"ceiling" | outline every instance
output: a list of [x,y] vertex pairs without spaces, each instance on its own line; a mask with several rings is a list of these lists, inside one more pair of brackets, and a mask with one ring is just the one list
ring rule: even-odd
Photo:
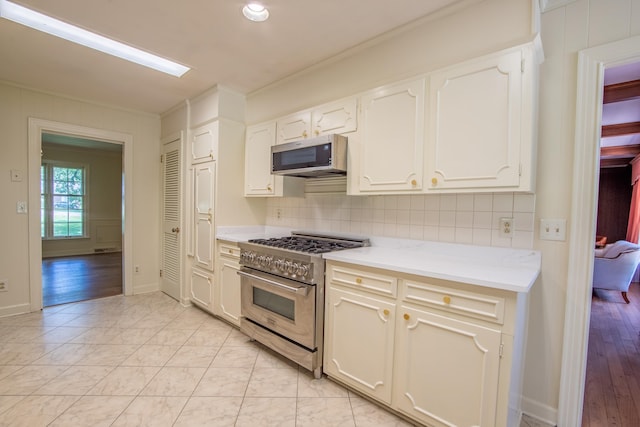
[[480,0],[292,0],[262,0],[270,11],[270,20],[260,23],[250,22],[242,17],[243,0],[190,0],[184,3],[166,0],[109,0],[89,2],[85,0],[14,0],[19,4],[56,18],[186,65],[193,69],[179,79],[54,37],[0,18],[0,80],[32,88],[111,105],[154,113],[162,113],[184,100],[195,96],[218,83],[243,93],[248,93],[358,45],[379,35],[431,14],[473,3]]
[[615,167],[626,166],[636,155],[640,154],[640,63],[636,62],[606,69],[604,79],[604,102],[602,108],[601,167]]

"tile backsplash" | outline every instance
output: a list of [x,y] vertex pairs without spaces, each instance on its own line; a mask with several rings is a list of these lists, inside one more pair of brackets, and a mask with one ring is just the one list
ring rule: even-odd
[[[303,198],[272,198],[267,201],[267,226],[283,226],[301,229],[345,232],[365,235],[459,243],[478,245],[529,249],[533,247],[534,228],[535,194],[496,193],[492,194],[473,194],[366,196],[349,196],[342,194],[308,194]],[[511,238],[500,236],[499,228],[500,218],[513,218],[513,234]]]

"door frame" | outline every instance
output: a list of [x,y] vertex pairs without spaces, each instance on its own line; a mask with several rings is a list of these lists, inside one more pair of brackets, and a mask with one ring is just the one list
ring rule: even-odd
[[604,80],[604,69],[633,62],[640,61],[640,36],[636,36],[580,51],[578,55],[575,136],[574,145],[574,158],[571,223],[569,245],[569,258],[563,344],[557,426],[576,426],[581,424],[585,384],[588,339],[590,319],[595,231],[598,195],[600,136]]
[[133,268],[131,260],[133,244],[132,229],[128,221],[132,218],[133,194],[133,145],[133,136],[129,134],[59,122],[29,117],[28,122],[28,202],[28,234],[30,311],[38,311],[43,308],[42,291],[42,242],[40,228],[40,174],[42,133],[49,133],[62,134],[123,145],[123,167],[122,171],[124,182],[122,205],[123,257],[123,294],[128,295],[133,295]]

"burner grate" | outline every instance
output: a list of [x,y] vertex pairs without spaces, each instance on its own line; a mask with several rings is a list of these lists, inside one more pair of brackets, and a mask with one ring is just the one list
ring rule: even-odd
[[301,252],[307,253],[318,254],[340,250],[361,247],[362,244],[350,241],[333,241],[308,238],[297,236],[286,236],[286,237],[263,239],[253,239],[248,241],[251,243]]

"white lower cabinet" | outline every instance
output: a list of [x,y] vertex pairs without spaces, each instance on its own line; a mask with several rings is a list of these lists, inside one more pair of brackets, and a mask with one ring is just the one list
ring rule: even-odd
[[396,340],[395,367],[394,377],[396,384],[394,402],[398,409],[433,426],[494,426],[499,373],[501,335],[500,331],[453,319],[424,310],[402,305],[400,311]]
[[332,378],[427,426],[492,427],[506,427],[512,417],[510,411],[519,411],[521,363],[514,363],[514,355],[522,351],[513,347],[514,334],[524,334],[526,317],[516,313],[518,293],[423,277],[332,261],[327,261],[327,290],[325,320],[324,372]]
[[212,273],[192,267],[190,284],[191,294],[191,301],[203,309],[212,312],[213,294],[213,290],[214,282]]
[[394,331],[395,325],[395,303],[382,297],[365,296],[345,291],[338,286],[330,285],[327,291],[327,304],[325,328],[325,346],[324,371],[329,375],[337,378],[355,388],[388,404],[391,404]]
[[218,273],[214,307],[214,314],[218,315],[234,325],[239,326],[240,322],[241,296],[240,298],[240,278],[237,274],[240,268],[239,259],[240,249],[235,243],[222,241],[218,241],[218,259],[216,264]]

